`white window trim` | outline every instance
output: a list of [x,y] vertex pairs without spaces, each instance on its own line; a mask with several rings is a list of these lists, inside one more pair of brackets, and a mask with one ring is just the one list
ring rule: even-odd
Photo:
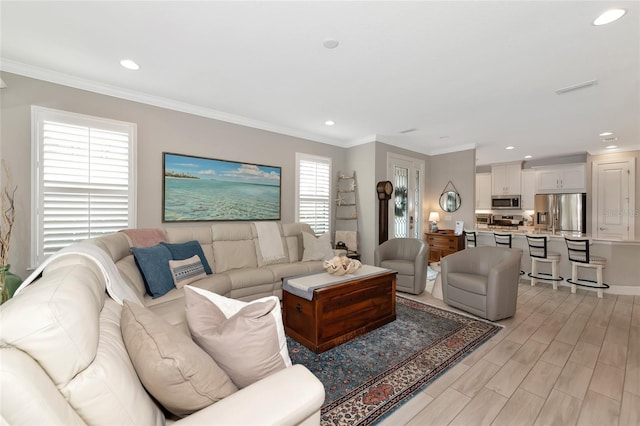
[[328,231],[331,235],[331,231],[333,220],[333,212],[331,200],[334,188],[331,178],[333,175],[332,164],[332,160],[330,157],[326,157],[302,153],[296,152],[295,157],[295,222],[300,222],[300,161],[309,161],[329,164],[329,199],[328,197],[329,204]]
[[131,228],[135,228],[137,224],[137,198],[136,194],[137,182],[137,124],[98,117],[31,105],[31,232],[30,265],[33,269],[43,261],[41,253],[42,247],[43,225],[39,219],[40,200],[44,192],[43,183],[40,175],[43,144],[41,131],[44,120],[53,120],[77,125],[100,128],[106,130],[113,130],[130,133],[129,152],[129,174],[128,215]]

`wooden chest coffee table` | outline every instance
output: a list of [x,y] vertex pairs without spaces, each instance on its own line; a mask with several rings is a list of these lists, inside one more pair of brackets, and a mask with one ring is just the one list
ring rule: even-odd
[[294,339],[316,353],[320,353],[325,351],[395,320],[396,316],[396,272],[387,269],[364,265],[356,274],[338,277],[325,273],[287,279],[283,285],[283,316],[285,332]]

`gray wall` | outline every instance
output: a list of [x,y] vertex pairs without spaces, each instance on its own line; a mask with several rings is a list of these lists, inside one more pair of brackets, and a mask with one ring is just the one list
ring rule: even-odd
[[[426,219],[431,208],[438,207],[437,198],[448,180],[452,180],[460,192],[463,200],[461,210],[455,213],[453,219],[472,223],[473,213],[475,155],[473,151],[431,157],[377,142],[352,147],[348,149],[161,108],[3,72],[0,76],[8,86],[0,91],[0,152],[10,168],[13,180],[18,186],[16,205],[18,217],[14,227],[10,255],[13,271],[24,278],[28,275],[30,238],[31,184],[31,104],[78,113],[136,123],[137,127],[137,227],[162,227],[162,151],[244,162],[252,162],[282,167],[282,222],[293,222],[295,213],[295,152],[331,157],[334,176],[340,171],[348,174],[356,170],[358,182],[360,244],[363,263],[373,263],[373,252],[378,240],[378,204],[375,188],[377,181],[386,180],[386,157],[389,152],[426,160],[426,171],[423,213],[426,217],[422,229],[427,229]],[[188,224],[169,224],[169,226],[192,226]],[[440,227],[454,227],[447,223],[443,222]]]
[[[456,221],[460,220],[464,222],[465,228],[473,228],[475,224],[475,149],[434,156],[429,157],[427,172],[427,195],[426,203],[429,210],[439,212],[441,221],[437,224],[439,228],[454,229]],[[440,207],[438,199],[450,180],[461,196],[461,204],[460,209],[452,213],[445,213]]]
[[30,172],[31,141],[30,106],[36,105],[89,115],[136,123],[138,136],[137,155],[137,180],[138,188],[137,211],[137,227],[153,227],[162,226],[162,151],[238,161],[252,162],[282,167],[282,222],[293,222],[295,213],[295,153],[300,152],[332,158],[333,170],[344,169],[346,149],[338,147],[151,106],[2,72],[2,78],[8,86],[0,91],[1,117],[1,152],[11,171],[14,183],[18,184],[17,201],[17,218],[12,239],[10,258],[13,271],[24,278],[28,267],[30,234],[31,189]]

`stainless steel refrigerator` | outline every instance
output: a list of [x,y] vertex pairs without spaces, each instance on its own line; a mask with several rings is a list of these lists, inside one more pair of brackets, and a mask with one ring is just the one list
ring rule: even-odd
[[552,232],[563,232],[586,233],[586,193],[565,193],[561,194],[537,194],[535,197],[534,210],[534,228]]

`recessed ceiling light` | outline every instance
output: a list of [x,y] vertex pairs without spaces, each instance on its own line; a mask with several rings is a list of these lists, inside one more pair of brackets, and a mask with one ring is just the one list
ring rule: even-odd
[[616,137],[608,137],[610,138],[605,138],[604,137],[603,142],[608,143],[616,142],[619,139]]
[[337,40],[333,39],[325,39],[323,42],[323,46],[328,49],[332,49],[336,48],[339,44],[339,43]]
[[516,147],[512,146],[508,146],[504,148],[507,150],[512,150]]
[[329,126],[333,126],[335,123],[335,122],[331,120],[327,120],[326,122],[325,120],[325,125]]
[[124,59],[120,61],[120,64],[124,67],[131,70],[138,70],[141,68],[140,67],[137,63],[130,59]]
[[577,90],[591,86],[597,84],[597,79],[592,79],[594,80],[590,80],[572,85],[560,88],[555,90],[556,93],[560,95],[569,92]]
[[605,25],[613,22],[619,19],[626,14],[626,9],[611,9],[606,11],[599,16],[593,21],[593,25],[598,26]]
[[614,134],[611,132],[602,132],[604,133],[600,133],[599,136],[603,137],[606,136],[610,136]]
[[526,159],[529,159],[533,157],[531,155],[527,155],[523,157]]
[[610,145],[605,147],[607,148],[605,149],[614,149],[618,147],[615,145]]

